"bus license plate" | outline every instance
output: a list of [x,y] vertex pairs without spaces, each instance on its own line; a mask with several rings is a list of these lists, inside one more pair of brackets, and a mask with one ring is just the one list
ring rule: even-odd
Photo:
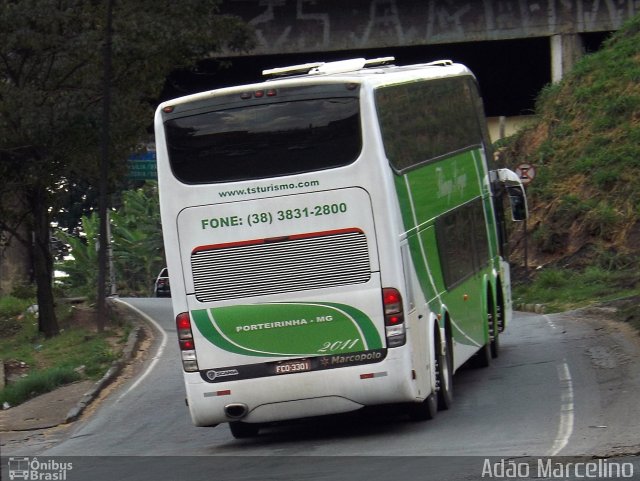
[[286,361],[275,365],[275,374],[287,374],[292,373],[310,371],[311,367],[310,361],[307,359],[303,359],[305,360]]

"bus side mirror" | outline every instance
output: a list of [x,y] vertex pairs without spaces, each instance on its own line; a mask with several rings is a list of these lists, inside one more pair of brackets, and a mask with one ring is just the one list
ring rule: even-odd
[[523,221],[527,219],[528,215],[528,209],[526,196],[523,184],[517,174],[508,169],[497,169],[498,180],[505,186],[509,198],[513,221]]
[[513,221],[523,221],[527,219],[528,215],[527,201],[523,186],[521,184],[516,186],[507,186],[507,190],[510,203]]

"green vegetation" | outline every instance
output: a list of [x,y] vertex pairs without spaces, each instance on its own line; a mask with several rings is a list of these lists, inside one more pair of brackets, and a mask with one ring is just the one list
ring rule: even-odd
[[[60,321],[61,330],[57,336],[48,338],[39,331],[35,306],[35,286],[18,284],[9,296],[0,297],[0,351],[10,381],[0,393],[0,405],[6,402],[13,406],[63,385],[80,380],[100,378],[118,357],[132,327],[123,316],[102,332],[96,332],[95,311],[92,306],[96,294],[97,262],[96,240],[98,229],[98,219],[96,213],[82,218],[82,237],[70,235],[60,231],[56,235],[71,247],[72,259],[60,262],[56,267],[69,275],[56,283],[56,316]],[[118,282],[118,292],[130,295],[149,295],[156,275],[164,265],[164,259],[156,182],[148,182],[142,187],[121,194],[121,207],[112,213],[114,256]],[[79,305],[62,302],[64,295],[86,297],[87,301]]]
[[544,304],[547,312],[559,312],[578,308],[598,303],[608,302],[640,294],[638,288],[633,286],[637,281],[637,275],[634,271],[622,270],[609,270],[598,267],[589,267],[582,271],[554,268],[544,269],[537,273],[532,283],[517,283],[513,290],[513,299],[516,304]]
[[[633,299],[640,294],[640,65],[640,15],[636,17],[609,38],[598,52],[585,56],[561,82],[547,87],[541,92],[536,105],[537,121],[501,145],[502,159],[512,168],[523,162],[535,164],[537,176],[527,189],[531,215],[529,222],[529,265],[535,266],[526,282],[514,276],[520,283],[513,293],[525,303],[544,303],[552,310],[568,309],[629,296]],[[522,244],[515,245],[515,235],[512,260],[522,260]]]
[[38,331],[36,315],[30,312],[30,308],[34,303],[34,299],[24,299],[13,296],[0,297],[0,351],[10,381],[4,389],[0,390],[0,405],[6,402],[13,406],[21,403],[35,396],[52,390],[62,385],[82,379],[99,379],[119,355],[129,330],[120,325],[111,326],[102,333],[96,333],[93,324],[77,314],[78,308],[65,304],[57,307],[61,325],[65,326],[59,335],[53,338],[47,338]]
[[37,371],[18,381],[9,385],[0,391],[0,404],[8,403],[11,407],[22,403],[35,396],[49,392],[63,385],[79,380],[81,376],[71,368],[61,367],[59,368],[52,368],[41,371]]
[[[38,286],[39,330],[51,338],[58,333],[59,325],[55,315],[52,287],[53,260],[50,250],[50,226],[52,222],[74,231],[80,217],[96,208],[97,192],[117,192],[126,174],[126,159],[147,136],[154,109],[171,72],[196,69],[196,62],[220,51],[238,51],[253,46],[254,32],[237,17],[221,14],[218,0],[182,0],[178,2],[139,0],[132,2],[97,2],[93,0],[22,0],[0,2],[0,155],[0,231],[4,242],[20,243],[30,253],[31,273],[20,272],[22,280],[32,276]],[[101,174],[100,158],[108,164],[108,179]],[[109,149],[102,149],[103,133],[109,131]],[[102,108],[104,99],[109,102],[109,109]]]
[[[122,192],[120,207],[111,211],[113,256],[117,288],[118,293],[131,296],[150,296],[153,291],[153,282],[160,271],[165,265],[157,187],[157,182],[147,181],[141,188]],[[96,295],[98,255],[96,247],[99,225],[98,215],[94,211],[91,215],[82,217],[82,237],[68,234],[62,231],[57,231],[56,236],[70,246],[73,258],[56,263],[56,268],[69,276],[60,280],[60,285],[70,296],[84,296],[94,302]]]
[[[220,51],[239,51],[253,46],[254,32],[240,18],[219,13],[219,0],[150,1],[122,2],[23,0],[0,3],[0,156],[0,237],[3,241],[0,256],[11,255],[5,247],[20,245],[17,273],[6,270],[1,289],[3,295],[19,282],[34,283],[22,289],[29,301],[3,297],[0,309],[0,353],[10,369],[29,376],[15,382],[0,393],[0,400],[13,403],[74,379],[99,377],[118,353],[120,340],[127,332],[118,325],[102,332],[102,314],[97,335],[93,320],[79,322],[80,316],[60,303],[59,285],[53,285],[54,259],[51,250],[51,224],[57,225],[71,235],[76,261],[65,266],[69,276],[64,287],[67,294],[98,296],[95,213],[98,191],[107,192],[109,208],[113,207],[113,235],[117,240],[120,293],[147,294],[163,262],[157,204],[139,203],[140,192],[121,194],[126,174],[126,159],[147,137],[154,109],[172,72],[196,69],[196,62]],[[109,149],[102,149],[102,132],[109,132]],[[99,166],[101,157],[109,166],[106,180]],[[25,314],[27,308],[37,302],[39,315]],[[109,109],[104,109],[103,99],[109,102]],[[84,232],[78,227],[82,217]]]

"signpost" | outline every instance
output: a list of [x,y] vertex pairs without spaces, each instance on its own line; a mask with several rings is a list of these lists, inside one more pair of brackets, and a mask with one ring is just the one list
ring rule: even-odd
[[[527,163],[521,163],[516,168],[516,173],[525,187],[532,182],[535,177],[536,173],[535,166]],[[524,259],[525,279],[528,279],[528,237],[527,220],[525,217],[523,226],[524,230]]]

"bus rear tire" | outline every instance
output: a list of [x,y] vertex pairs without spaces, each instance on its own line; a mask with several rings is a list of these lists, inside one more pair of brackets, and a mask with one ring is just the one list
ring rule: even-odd
[[491,357],[495,359],[499,356],[499,351],[500,345],[499,334],[496,332],[491,343]]
[[499,353],[499,315],[498,307],[494,308],[493,296],[490,293],[488,299],[487,325],[490,342],[490,350],[491,358],[497,358]]
[[255,437],[258,435],[260,428],[259,424],[250,423],[246,423],[238,421],[234,421],[229,423],[230,430],[234,438],[239,439],[243,439]]
[[438,351],[436,354],[436,370],[438,410],[446,410],[450,408],[453,402],[453,370],[452,352],[450,343],[447,340],[444,353]]
[[419,403],[411,403],[409,406],[409,415],[412,420],[417,421],[424,421],[433,419],[436,415],[438,408],[437,394],[431,393],[425,400]]
[[488,302],[487,323],[488,340],[475,355],[473,361],[473,366],[479,368],[485,368],[490,366],[492,357],[496,357],[493,354],[493,344],[494,340],[497,340],[497,334],[496,330],[497,324],[494,316],[492,299],[490,297]]
[[504,329],[503,304],[500,296],[499,296],[496,307],[496,316],[494,326],[494,337],[492,341],[491,346],[492,357],[495,358],[499,357],[500,342],[499,338],[500,334]]
[[491,348],[491,342],[488,342],[476,353],[473,362],[473,366],[477,368],[486,368],[490,366],[492,357]]

